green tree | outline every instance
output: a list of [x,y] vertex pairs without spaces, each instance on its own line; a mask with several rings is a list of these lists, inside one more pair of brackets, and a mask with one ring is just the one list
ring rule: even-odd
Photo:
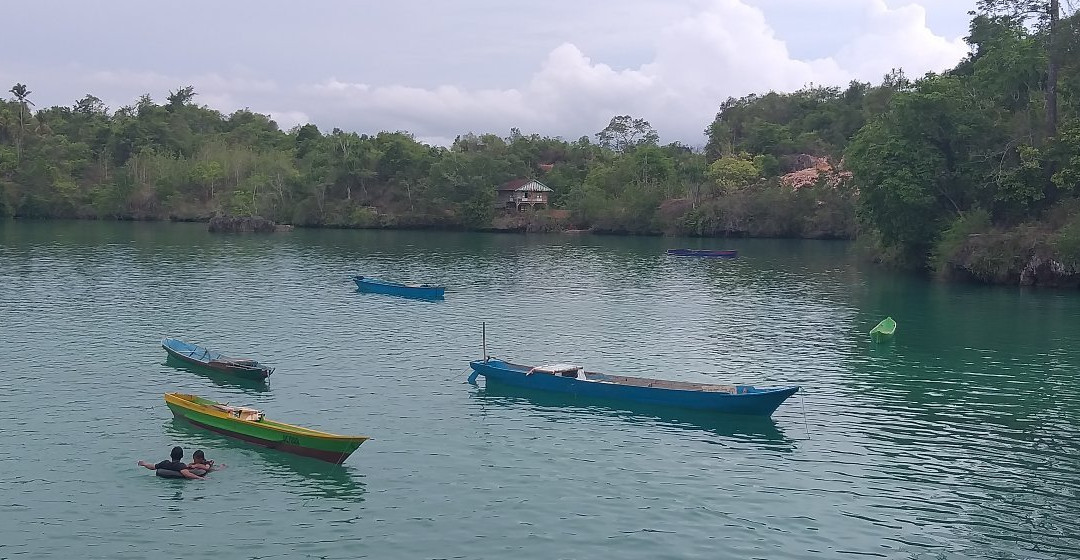
[[19,110],[19,130],[17,144],[17,161],[21,161],[22,153],[23,138],[25,133],[25,121],[28,111],[27,106],[35,105],[27,98],[32,92],[28,90],[26,85],[17,82],[9,91],[13,94]]
[[194,87],[189,85],[170,92],[166,98],[168,111],[174,111],[189,103],[197,94],[195,92]]
[[224,169],[222,165],[219,161],[210,160],[196,163],[191,169],[191,179],[193,183],[203,186],[206,190],[206,196],[205,200],[211,200],[215,197],[216,191],[216,186],[224,177]]
[[627,115],[613,117],[607,126],[596,135],[600,145],[617,153],[623,153],[639,145],[655,145],[659,137],[648,121],[640,118],[635,119]]
[[309,123],[299,127],[294,131],[296,156],[301,159],[305,158],[317,145],[322,138],[322,135],[317,126]]
[[108,108],[101,99],[88,93],[74,104],[73,111],[80,114],[88,116],[106,116],[108,113]]
[[748,186],[759,177],[761,172],[754,162],[744,158],[729,156],[719,158],[709,165],[706,174],[711,181],[717,194],[729,194]]
[[898,247],[917,260],[923,260],[942,228],[956,216],[973,207],[991,208],[1001,199],[990,174],[993,169],[986,165],[985,155],[1003,140],[986,106],[987,100],[973,96],[961,78],[931,76],[917,82],[913,91],[900,93],[893,98],[888,111],[858,133],[846,151],[847,165],[853,172],[859,188],[861,209],[871,226],[880,232],[886,246]]
[[1021,22],[1032,22],[1041,29],[1046,40],[1047,61],[1046,66],[1046,79],[1044,88],[1046,116],[1045,127],[1045,136],[1050,137],[1056,135],[1059,122],[1058,99],[1058,89],[1060,78],[1061,58],[1060,54],[1062,6],[1060,0],[977,0],[977,7],[987,14],[1004,14]]

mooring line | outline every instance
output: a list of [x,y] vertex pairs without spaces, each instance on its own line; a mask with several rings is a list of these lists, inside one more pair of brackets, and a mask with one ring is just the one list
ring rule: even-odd
[[800,398],[804,420],[804,427],[807,436],[807,440],[811,439],[808,427],[807,417],[805,407],[805,389],[802,395],[800,395]]

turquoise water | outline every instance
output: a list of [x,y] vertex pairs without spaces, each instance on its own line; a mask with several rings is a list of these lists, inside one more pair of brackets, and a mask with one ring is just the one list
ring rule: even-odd
[[[1080,293],[948,285],[883,273],[854,259],[846,242],[714,240],[359,231],[297,231],[269,236],[211,236],[198,224],[0,222],[0,558],[142,558],[165,551],[225,558],[1017,558],[1052,559],[1080,557],[1080,397],[1075,389],[1080,361]],[[465,383],[468,360],[480,357],[483,322],[490,354],[524,363],[577,362],[597,371],[685,380],[804,386],[767,421],[631,407]],[[174,422],[161,398],[169,390],[263,408],[271,418],[330,431],[373,436],[341,468],[250,446]],[[164,335],[263,360],[278,367],[268,388],[238,384],[165,365]],[[162,480],[135,464],[140,459],[158,461],[177,443],[230,466],[205,481]],[[449,285],[445,301],[427,302],[356,292],[351,274]],[[736,261],[668,258],[663,249],[676,246],[738,248]],[[899,322],[895,342],[874,346],[866,333],[886,314]]]

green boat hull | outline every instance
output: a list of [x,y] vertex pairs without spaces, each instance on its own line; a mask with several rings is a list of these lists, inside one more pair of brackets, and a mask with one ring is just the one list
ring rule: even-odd
[[890,317],[883,320],[870,331],[870,338],[876,343],[882,343],[891,340],[896,330],[896,322]]
[[184,407],[167,401],[168,406],[176,418],[181,419],[201,428],[254,444],[298,455],[310,457],[336,464],[341,464],[368,438],[362,437],[348,438],[342,437],[332,438],[320,437],[303,433],[307,430],[295,431],[283,431],[280,427],[294,428],[289,425],[266,420],[255,422],[229,418],[225,418]]

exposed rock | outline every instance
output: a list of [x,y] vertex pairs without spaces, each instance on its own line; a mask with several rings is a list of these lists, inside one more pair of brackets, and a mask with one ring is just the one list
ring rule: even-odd
[[813,186],[821,180],[831,187],[835,187],[852,178],[851,172],[842,170],[842,165],[833,166],[828,158],[805,155],[799,162],[802,168],[780,177],[781,184],[796,190],[808,186]]
[[292,226],[286,225],[279,225],[272,221],[258,216],[228,216],[218,215],[210,219],[208,226],[208,231],[212,233],[272,233],[278,231],[288,231],[292,229]]
[[1019,286],[1031,286],[1036,285],[1040,286],[1064,288],[1080,288],[1080,271],[1068,266],[1054,259],[1042,258],[1036,255],[1031,258],[1019,274]]
[[946,258],[946,276],[955,279],[990,284],[1049,287],[1054,288],[1080,288],[1080,268],[1062,261],[1061,256],[1051,244],[1047,243],[1047,231],[1028,227],[1006,232],[999,232],[969,235],[964,242]]
[[537,210],[533,211],[505,213],[497,216],[492,220],[492,226],[485,231],[497,232],[518,232],[539,233],[563,231],[569,227],[569,212],[564,210]]

